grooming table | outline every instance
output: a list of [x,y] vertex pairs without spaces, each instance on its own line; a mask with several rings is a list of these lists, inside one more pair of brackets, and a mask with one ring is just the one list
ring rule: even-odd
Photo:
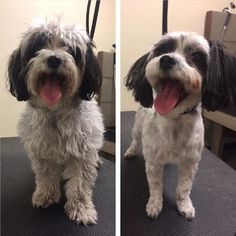
[[178,214],[175,198],[175,192],[177,171],[176,167],[167,165],[165,173],[163,210],[155,221],[146,216],[145,208],[149,195],[144,165],[143,157],[139,156],[133,159],[128,160],[124,160],[123,156],[131,141],[131,131],[134,121],[134,112],[122,112],[121,117],[121,153],[122,157],[121,166],[121,181],[122,185],[121,196],[121,216],[122,236],[128,236],[132,235],[139,236],[146,236],[150,235],[161,236],[173,236],[177,235],[186,236],[203,236],[207,235],[212,236],[236,236],[236,172],[208,150],[204,149],[201,161],[199,165],[199,170],[196,175],[191,194],[191,198],[196,210],[196,215],[194,221],[188,221]]
[[107,236],[115,236],[115,170],[113,162],[103,159],[104,164],[99,171],[97,180],[94,191],[94,201],[98,214],[98,221],[97,225],[89,226],[77,225],[67,219],[66,215],[64,213],[65,196],[63,196],[59,204],[53,205],[46,209],[34,209],[31,204],[31,197],[35,187],[34,180],[34,175],[31,170],[30,163],[20,143],[18,138],[3,138],[1,141],[1,236],[79,236],[96,236],[100,235]]

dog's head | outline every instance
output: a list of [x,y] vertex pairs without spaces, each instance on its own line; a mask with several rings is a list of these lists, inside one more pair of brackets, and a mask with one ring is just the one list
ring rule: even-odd
[[[198,105],[201,100],[202,95],[203,97],[203,105],[208,109],[213,109],[212,102],[214,102],[216,98],[216,93],[219,95],[219,88],[214,88],[217,92],[209,97],[212,90],[208,87],[214,82],[210,82],[211,78],[215,72],[216,68],[212,66],[215,62],[212,56],[214,50],[223,50],[223,47],[217,43],[217,46],[211,48],[207,40],[202,36],[192,33],[171,33],[162,37],[162,39],[151,48],[150,51],[137,60],[131,68],[127,76],[126,85],[129,89],[133,90],[133,94],[136,101],[140,102],[145,107],[152,107],[153,103],[156,110],[159,114],[172,117],[176,117],[181,114],[192,109]],[[217,76],[216,80],[224,80],[224,78]],[[213,107],[218,109],[220,105],[219,103]],[[221,67],[219,67],[217,71],[221,71]],[[222,64],[218,62],[218,66]]]
[[10,88],[10,92],[20,101],[24,101],[29,99],[34,101],[42,106],[54,107],[67,99],[78,97],[82,99],[89,100],[99,91],[101,84],[101,79],[100,72],[97,60],[93,52],[94,45],[84,31],[79,30],[76,26],[63,26],[56,20],[52,20],[43,22],[36,26],[30,28],[24,35],[19,47],[13,52],[10,58],[8,68],[8,76]]

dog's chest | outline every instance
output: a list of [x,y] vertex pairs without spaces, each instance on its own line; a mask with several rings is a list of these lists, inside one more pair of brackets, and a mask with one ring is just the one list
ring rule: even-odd
[[174,164],[178,164],[187,158],[198,158],[200,154],[203,144],[203,126],[200,118],[193,122],[186,122],[185,120],[181,119],[173,121],[171,120],[155,118],[148,122],[146,127],[144,128],[143,133],[142,141],[143,145],[144,157],[149,156],[154,159],[158,160],[159,164],[168,164],[166,163]]
[[96,150],[101,148],[103,143],[103,137],[104,127],[101,113],[95,102],[91,101],[84,101],[76,108],[69,107],[53,112],[46,112],[41,109],[34,108],[28,105],[19,122],[18,126],[19,134],[24,144],[24,146],[30,158],[41,158],[53,161],[61,164],[71,158],[83,159],[86,158],[85,153]]
[[49,160],[52,160],[58,162],[62,162],[69,158],[70,154],[69,151],[75,149],[74,146],[78,149],[81,143],[83,143],[82,139],[86,138],[82,135],[78,135],[79,132],[83,133],[80,120],[75,116],[72,117],[58,116],[58,114],[48,114],[46,115],[36,111],[32,111],[32,113],[25,112],[19,124],[19,132],[29,156],[32,155]]

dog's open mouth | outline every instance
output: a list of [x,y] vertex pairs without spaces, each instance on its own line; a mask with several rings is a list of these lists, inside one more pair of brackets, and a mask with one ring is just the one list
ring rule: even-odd
[[65,79],[62,75],[54,74],[42,74],[39,79],[41,84],[39,94],[42,99],[48,106],[52,106],[58,103],[60,99],[62,96],[62,92],[61,85],[64,79]]
[[185,98],[186,98],[187,94],[185,90],[183,85],[178,81],[174,79],[165,79],[162,83],[162,88],[160,92],[157,95],[154,102],[154,106],[157,112],[161,115],[165,115],[169,113],[171,111]]

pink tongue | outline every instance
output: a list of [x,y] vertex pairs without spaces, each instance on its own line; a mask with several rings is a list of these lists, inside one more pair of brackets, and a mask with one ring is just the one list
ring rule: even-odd
[[55,105],[60,99],[62,95],[59,83],[56,79],[47,78],[45,84],[42,88],[40,92],[40,95],[41,97],[47,104],[49,106]]
[[161,93],[157,95],[157,96],[154,102],[154,106],[156,110],[160,115],[164,115],[168,113],[175,107],[178,102],[180,98],[181,88],[181,86],[177,84],[169,82],[167,82],[167,83],[164,87]]

